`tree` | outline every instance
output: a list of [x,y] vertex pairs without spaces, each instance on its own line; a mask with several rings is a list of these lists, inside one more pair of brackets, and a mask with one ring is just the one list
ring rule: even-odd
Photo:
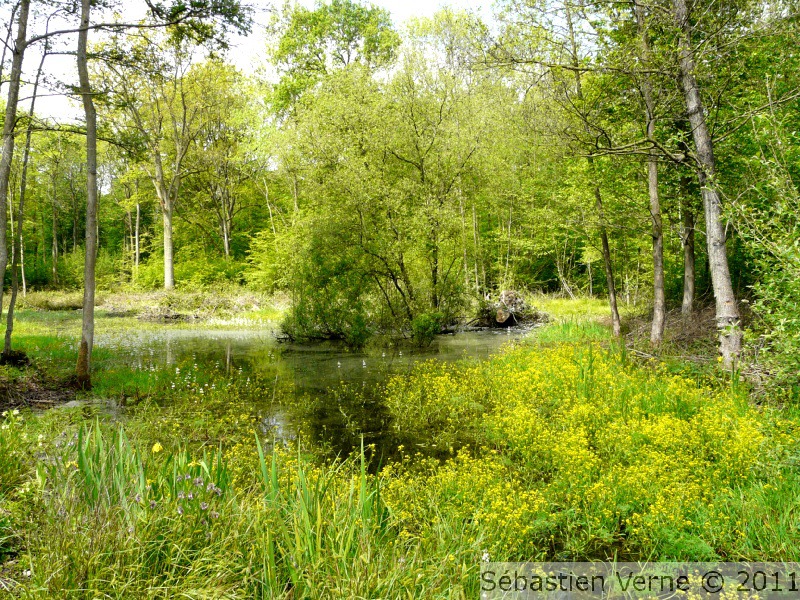
[[[187,160],[187,155],[204,128],[202,107],[207,98],[197,79],[190,75],[192,56],[191,40],[165,37],[154,39],[146,37],[122,54],[124,61],[108,62],[102,74],[104,84],[109,91],[110,103],[116,110],[117,129],[131,129],[130,133],[123,133],[142,145],[148,161],[143,164],[154,187],[161,208],[163,224],[164,289],[173,289],[175,284],[174,265],[173,221],[186,176],[194,170]],[[149,66],[147,70],[142,70],[143,63]]]
[[674,18],[678,31],[680,79],[685,98],[686,110],[692,130],[705,213],[707,248],[716,307],[716,321],[719,332],[720,350],[725,366],[731,367],[738,358],[742,349],[742,335],[739,311],[731,279],[726,246],[726,233],[722,218],[722,207],[718,188],[713,140],[707,126],[703,102],[695,74],[696,69],[692,41],[692,26],[688,6],[685,0],[673,0]]
[[12,256],[12,285],[8,311],[3,353],[4,356],[9,357],[11,353],[11,346],[14,322],[14,311],[19,287],[20,265],[22,265],[23,290],[25,285],[24,264],[22,256],[23,242],[23,232],[26,196],[28,180],[28,169],[31,147],[31,141],[33,130],[37,95],[45,61],[48,55],[47,46],[42,54],[36,74],[32,91],[30,107],[28,117],[20,178],[19,200],[17,211],[17,225],[15,235],[13,231],[13,211],[12,220],[13,249]]
[[[91,0],[81,0],[81,19],[76,56],[80,83],[79,89],[83,102],[86,124],[87,189],[86,233],[82,335],[76,370],[76,374],[79,385],[84,388],[91,388],[91,359],[94,335],[95,270],[97,246],[97,117],[88,68],[87,50],[91,11]],[[188,7],[182,3],[167,5],[156,2],[147,2],[154,15],[162,18],[161,26],[172,25],[174,38],[177,44],[186,39],[208,39],[216,35],[213,19],[218,16],[223,19],[223,26],[232,23],[242,29],[248,26],[241,7],[236,0],[208,3],[201,0]],[[180,164],[183,155],[180,146],[175,153],[181,160],[176,160],[178,174],[173,173],[173,179],[169,188],[164,185],[164,177],[160,178],[159,198],[165,205],[165,288],[174,285],[172,270],[171,213],[180,183]],[[185,132],[186,114],[178,124],[173,113],[173,123],[177,139],[183,140],[179,133]],[[156,172],[163,172],[160,153],[156,153]]]
[[3,126],[2,153],[0,160],[0,219],[0,274],[4,275],[0,282],[0,313],[2,313],[2,304],[4,284],[4,276],[8,262],[7,227],[7,221],[5,217],[8,211],[8,192],[14,152],[17,109],[24,54],[29,43],[27,39],[27,29],[31,0],[21,0],[17,17],[17,33],[12,53],[12,64]]
[[254,153],[254,137],[252,123],[258,116],[248,106],[249,95],[244,77],[233,68],[218,61],[209,61],[194,68],[191,74],[197,85],[196,89],[202,98],[199,117],[200,131],[194,139],[188,160],[193,175],[188,183],[186,209],[183,216],[207,235],[221,242],[223,256],[229,260],[232,255],[232,242],[238,214],[254,205],[246,201],[247,185],[255,177],[257,165]]
[[77,381],[81,388],[87,389],[91,387],[91,359],[94,337],[95,274],[97,243],[97,117],[89,75],[87,53],[88,35],[91,10],[91,0],[81,0],[81,28],[78,39],[77,60],[80,88],[86,123],[87,194],[86,213],[86,222],[83,312],[81,339],[76,370]]
[[278,39],[271,56],[282,75],[274,95],[275,106],[281,112],[291,107],[302,94],[335,70],[357,63],[374,70],[392,63],[400,40],[392,25],[390,14],[385,9],[364,6],[352,0],[333,0],[328,3],[318,3],[313,11],[297,4],[286,12],[282,21],[274,24],[273,29]]

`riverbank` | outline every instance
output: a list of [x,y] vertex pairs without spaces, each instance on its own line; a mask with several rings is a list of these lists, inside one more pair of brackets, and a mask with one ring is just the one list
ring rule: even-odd
[[[682,365],[640,359],[609,341],[606,327],[569,314],[488,360],[450,363],[424,362],[384,385],[382,405],[399,441],[393,457],[378,464],[367,439],[364,451],[336,459],[315,445],[314,431],[301,430],[295,438],[278,437],[255,407],[279,389],[259,376],[232,376],[221,368],[188,368],[152,373],[152,394],[126,400],[124,427],[110,407],[89,404],[42,413],[6,413],[0,433],[0,585],[20,597],[172,597],[180,592],[195,597],[368,597],[475,598],[479,560],[488,553],[492,560],[667,559],[690,560],[792,560],[800,550],[800,536],[793,517],[800,481],[793,465],[800,419],[793,409],[750,404],[746,387],[729,379],[689,376]],[[573,308],[584,315],[594,310],[591,304]]]

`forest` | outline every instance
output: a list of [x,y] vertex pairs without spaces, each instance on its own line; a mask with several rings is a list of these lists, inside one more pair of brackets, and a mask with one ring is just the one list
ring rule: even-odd
[[799,560],[800,534],[796,520],[800,370],[800,5],[796,0],[498,0],[491,8],[445,6],[400,22],[386,6],[359,0],[271,3],[261,0],[107,0],[2,0],[0,95],[4,99],[0,191],[0,308],[5,336],[0,365],[0,588],[15,597],[216,598],[477,598],[481,560]]

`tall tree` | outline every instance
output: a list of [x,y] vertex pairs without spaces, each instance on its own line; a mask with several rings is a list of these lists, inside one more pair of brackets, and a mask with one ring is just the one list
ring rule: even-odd
[[28,48],[27,29],[31,0],[21,0],[17,17],[17,33],[12,53],[12,61],[8,93],[3,126],[2,153],[0,160],[0,216],[0,272],[0,315],[2,312],[4,277],[8,262],[7,225],[8,199],[8,193],[15,143],[15,131],[17,120],[17,109],[25,50]]
[[716,306],[716,322],[719,333],[720,350],[725,366],[731,367],[741,354],[743,336],[740,323],[740,315],[731,279],[727,253],[725,228],[723,223],[721,201],[718,186],[713,141],[707,125],[703,102],[695,73],[696,67],[692,38],[691,16],[686,0],[673,0],[673,13],[678,32],[680,80],[684,95],[687,115],[691,125],[705,214],[707,247],[711,277]]
[[97,118],[89,76],[87,52],[88,37],[91,12],[91,0],[81,0],[81,28],[79,33],[76,57],[79,77],[79,89],[83,104],[86,128],[87,194],[85,232],[84,292],[81,336],[76,371],[78,383],[83,389],[91,388],[91,360],[94,338],[95,274],[97,243]]
[[[192,42],[188,38],[162,37],[158,39],[147,37],[140,40],[123,55],[124,61],[107,62],[103,81],[110,91],[111,100],[123,121],[118,123],[118,127],[132,129],[143,147],[148,160],[144,164],[155,190],[162,211],[163,227],[164,289],[173,289],[175,285],[174,270],[174,244],[173,240],[175,212],[186,177],[193,169],[186,159],[195,141],[204,128],[202,107],[207,99],[197,85],[199,81],[191,76]],[[141,64],[147,64],[148,68],[143,70]]]
[[659,191],[658,168],[659,152],[655,144],[656,116],[656,109],[651,75],[646,70],[652,66],[652,54],[644,6],[637,0],[633,0],[633,7],[641,49],[641,57],[645,70],[641,77],[641,91],[644,101],[646,121],[646,136],[650,144],[647,161],[648,175],[648,189],[652,227],[653,281],[653,316],[650,339],[651,345],[658,346],[663,340],[666,316],[666,302],[664,282],[664,240]]
[[12,231],[13,237],[12,268],[12,285],[7,317],[3,354],[7,356],[11,354],[11,346],[14,323],[14,311],[19,287],[20,269],[23,283],[23,294],[25,283],[23,249],[24,219],[28,180],[28,169],[31,150],[31,142],[34,125],[35,110],[40,81],[42,77],[45,61],[48,55],[48,49],[46,45],[41,57],[34,81],[28,117],[20,178],[16,233]]
[[400,41],[398,34],[393,30],[390,13],[382,8],[362,5],[352,0],[332,0],[326,3],[320,3],[312,10],[296,4],[284,14],[282,20],[274,23],[272,28],[277,40],[271,55],[282,76],[276,88],[274,99],[276,107],[282,111],[287,109],[307,90],[335,70],[357,63],[373,69],[388,65],[393,60]]

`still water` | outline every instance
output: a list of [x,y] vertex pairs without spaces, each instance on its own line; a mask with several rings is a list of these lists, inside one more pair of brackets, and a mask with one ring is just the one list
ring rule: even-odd
[[[336,342],[301,344],[279,342],[273,331],[264,329],[185,329],[166,325],[162,328],[97,335],[95,345],[108,349],[131,366],[144,370],[157,370],[189,367],[224,372],[233,377],[251,378],[273,388],[255,407],[264,427],[278,438],[292,438],[301,433],[312,438],[316,444],[335,453],[348,453],[360,444],[361,437],[379,447],[380,453],[397,443],[397,433],[382,403],[381,389],[390,376],[408,374],[419,361],[484,360],[502,347],[527,335],[525,330],[484,330],[437,336],[430,346],[423,348],[408,346],[352,351]],[[425,450],[425,440],[415,440],[414,444]]]

